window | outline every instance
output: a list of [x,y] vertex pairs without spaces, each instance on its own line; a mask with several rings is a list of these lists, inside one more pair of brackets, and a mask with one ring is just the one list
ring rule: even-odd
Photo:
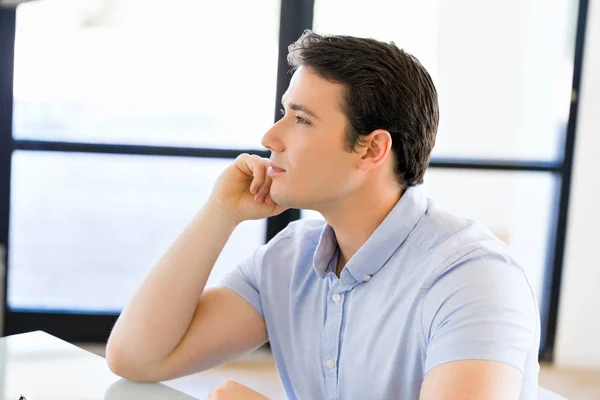
[[[8,45],[0,58],[2,74],[12,72],[1,93],[13,107],[0,131],[8,153],[2,152],[2,171],[11,171],[0,182],[10,190],[10,201],[2,211],[2,222],[11,220],[0,242],[8,244],[6,333],[40,328],[69,340],[105,340],[115,319],[150,269],[205,202],[219,173],[240,153],[249,150],[267,156],[259,140],[273,122],[278,72],[280,1],[273,0],[257,3],[239,1],[207,4],[190,0],[175,0],[167,5],[137,0],[46,0],[19,5],[17,10],[0,9],[3,27],[9,27],[10,35],[1,35],[0,42]],[[237,227],[212,271],[208,286],[268,239],[268,233],[278,229],[278,219],[246,222]],[[261,14],[261,24],[247,17]],[[240,40],[251,32],[252,43]]]
[[[189,0],[174,0],[168,4],[135,0],[46,0],[19,6],[17,13],[14,70],[14,111],[13,134],[16,139],[220,148],[259,148],[262,132],[272,124],[277,70],[279,3],[275,0],[253,3],[239,0],[207,3]],[[249,14],[262,15],[260,25],[247,18]],[[239,39],[252,31],[252,45]]]
[[[74,312],[94,312],[119,313],[127,303],[147,273],[207,199],[218,175],[231,161],[225,159],[19,151],[13,154],[10,245],[9,250],[8,305],[11,309]],[[209,286],[263,243],[266,237],[266,222],[262,221],[245,221],[237,227],[214,267],[208,282]]]

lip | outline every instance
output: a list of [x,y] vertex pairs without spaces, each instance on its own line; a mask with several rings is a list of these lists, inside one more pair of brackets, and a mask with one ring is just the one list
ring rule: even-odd
[[268,171],[270,175],[276,173],[281,173],[286,172],[285,170],[273,162],[269,162],[269,166]]

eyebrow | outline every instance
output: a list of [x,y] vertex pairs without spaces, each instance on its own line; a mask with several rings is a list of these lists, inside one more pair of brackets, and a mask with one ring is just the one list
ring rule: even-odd
[[[294,103],[289,103],[288,106],[291,110],[298,111],[302,111],[316,119],[320,120],[320,118],[313,112],[307,108],[303,105]],[[282,98],[281,102],[282,106],[286,107],[285,106],[283,98]]]

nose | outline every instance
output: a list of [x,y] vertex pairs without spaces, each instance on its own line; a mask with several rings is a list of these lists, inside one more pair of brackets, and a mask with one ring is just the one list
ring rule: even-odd
[[282,124],[282,120],[278,120],[263,136],[261,142],[262,146],[274,152],[283,152],[285,149],[281,136]]

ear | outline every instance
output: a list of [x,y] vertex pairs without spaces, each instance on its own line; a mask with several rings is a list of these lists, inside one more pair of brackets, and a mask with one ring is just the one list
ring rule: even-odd
[[386,130],[378,129],[368,135],[361,138],[359,152],[361,156],[360,161],[360,169],[363,171],[367,171],[380,165],[385,161],[391,152],[392,140],[390,133]]

